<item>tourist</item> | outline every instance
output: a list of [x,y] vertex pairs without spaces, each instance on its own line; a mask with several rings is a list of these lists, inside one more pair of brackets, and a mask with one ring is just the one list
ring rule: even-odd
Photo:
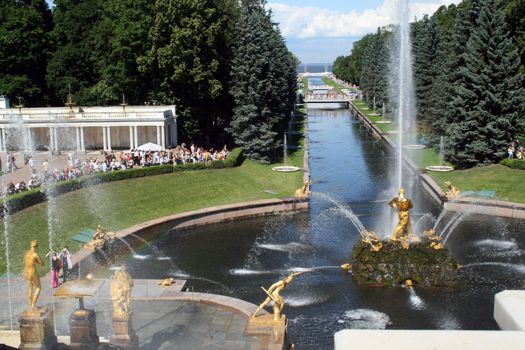
[[61,260],[63,272],[63,283],[71,279],[71,270],[73,267],[71,256],[68,246],[64,246],[62,250],[59,255],[60,260]]
[[56,252],[52,251],[48,253],[47,252],[46,257],[52,256],[51,257],[50,261],[51,267],[51,287],[53,288],[57,288],[59,284],[58,275],[59,277],[59,272],[61,267],[61,263]]
[[49,171],[49,164],[47,158],[46,160],[44,160],[43,164],[44,180],[47,176]]
[[514,155],[514,149],[512,144],[510,145],[509,146],[507,150],[508,158],[509,159],[513,159]]

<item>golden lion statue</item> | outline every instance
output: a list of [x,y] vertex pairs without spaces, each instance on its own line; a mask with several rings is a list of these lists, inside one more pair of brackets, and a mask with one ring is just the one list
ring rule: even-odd
[[101,248],[104,244],[105,243],[114,239],[115,237],[113,232],[108,231],[100,225],[98,225],[96,231],[93,236],[91,241],[86,244],[86,247],[95,249],[96,248]]
[[430,242],[430,247],[436,250],[439,250],[444,249],[444,245],[441,243],[441,239],[436,233],[434,229],[430,229],[422,232],[427,236],[427,238]]

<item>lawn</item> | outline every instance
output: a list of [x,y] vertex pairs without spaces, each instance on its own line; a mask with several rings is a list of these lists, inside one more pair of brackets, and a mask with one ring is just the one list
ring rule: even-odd
[[[444,190],[446,190],[445,181],[450,181],[462,191],[469,191],[492,190],[496,191],[496,198],[500,200],[505,200],[522,203],[525,203],[525,183],[522,181],[525,171],[513,169],[500,165],[490,165],[492,166],[479,167],[466,170],[457,170],[450,172],[443,173],[435,172],[426,172]],[[405,151],[414,162],[422,169],[430,165],[452,165],[446,161],[443,163],[438,151],[431,147],[420,150],[409,150]],[[354,106],[358,109],[373,122],[380,120],[382,116],[374,116],[372,110],[368,109],[365,102],[357,100],[352,102]],[[395,124],[376,124],[379,129],[385,132],[395,129]],[[388,136],[394,143],[397,142],[397,135],[393,134]]]
[[[51,219],[51,228],[53,244],[57,249],[66,244],[75,251],[79,249],[79,245],[69,239],[72,235],[88,228],[95,228],[99,224],[114,231],[153,219],[177,213],[213,206],[253,200],[284,197],[293,195],[295,190],[302,185],[303,173],[276,173],[271,170],[272,165],[264,165],[246,159],[241,166],[235,168],[181,172],[151,177],[106,183],[65,194],[45,203],[35,205],[10,216],[7,223],[9,228],[12,271],[17,272],[21,270],[23,253],[28,247],[30,240],[37,239],[40,243],[40,252],[43,257],[49,246],[48,225],[48,214]],[[304,151],[291,152],[288,158],[288,164],[302,167]],[[0,259],[0,274],[5,272],[5,257]]]
[[523,170],[511,169],[505,166],[497,164],[483,167],[479,167],[466,170],[456,171],[445,173],[428,173],[444,190],[445,188],[444,182],[448,180],[452,182],[457,187],[462,191],[495,190],[497,199],[525,203],[525,183],[523,180],[525,173]]

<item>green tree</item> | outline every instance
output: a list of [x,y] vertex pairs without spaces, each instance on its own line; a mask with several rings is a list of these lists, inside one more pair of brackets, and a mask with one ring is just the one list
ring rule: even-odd
[[458,83],[454,88],[455,95],[449,105],[449,124],[446,130],[445,156],[461,167],[468,167],[498,161],[505,153],[507,144],[514,139],[517,129],[523,126],[524,92],[522,85],[523,78],[519,71],[520,63],[519,53],[508,34],[508,30],[502,11],[496,8],[491,0],[482,0],[473,2],[472,10],[477,12],[475,24],[467,42],[464,58],[465,65],[458,70]]
[[52,55],[47,68],[47,81],[54,94],[53,104],[64,104],[70,87],[75,94],[76,102],[83,105],[103,104],[100,97],[92,93],[92,88],[100,78],[99,69],[107,64],[105,57],[110,44],[111,34],[111,23],[105,19],[104,8],[104,0],[55,0],[55,7],[53,13],[55,25],[52,35],[57,48]]
[[17,103],[19,96],[25,105],[32,106],[40,106],[46,103],[46,97],[47,91],[45,81],[45,72],[50,45],[49,34],[52,28],[52,19],[50,11],[45,0],[27,0],[23,1],[11,0],[0,1],[0,95],[6,95]]
[[[361,81],[361,87],[367,98],[368,104],[371,108],[381,106],[382,103],[388,101],[388,84],[389,46],[389,41],[392,34],[385,29],[378,28],[377,33],[372,36],[368,39],[362,60],[363,62]],[[374,106],[374,100],[377,105]]]
[[514,39],[520,52],[521,62],[522,63],[521,68],[522,73],[525,73],[525,1],[521,0],[500,0],[496,3],[503,9],[505,16],[506,20],[510,30],[510,34]]
[[142,73],[151,76],[153,80],[153,87],[149,97],[159,103],[178,105],[179,121],[183,138],[195,141],[210,142],[209,135],[219,140],[224,140],[224,128],[231,118],[231,98],[228,93],[231,57],[231,48],[233,40],[233,30],[238,13],[238,6],[236,0],[157,0],[155,7],[156,16],[150,31],[151,48],[139,61],[139,66]]
[[241,4],[240,14],[235,30],[236,36],[232,66],[232,85],[230,90],[235,102],[234,113],[229,130],[234,137],[236,143],[243,147],[245,153],[249,158],[262,162],[270,162],[280,156],[282,147],[281,136],[288,116],[292,110],[295,97],[297,60],[288,50],[279,31],[271,20],[271,14],[266,11],[264,7],[266,1],[262,0],[243,0]]
[[440,70],[441,66],[438,61],[440,52],[441,38],[440,28],[434,16],[430,18],[426,15],[422,20],[415,23],[413,29],[414,72],[414,76],[418,127],[420,131],[430,131],[432,122],[435,116],[432,107],[434,103],[439,102],[434,99],[436,91],[433,87],[439,82]]

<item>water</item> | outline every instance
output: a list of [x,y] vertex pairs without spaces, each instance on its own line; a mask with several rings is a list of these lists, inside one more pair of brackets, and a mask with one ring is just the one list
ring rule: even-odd
[[[290,301],[283,311],[289,318],[290,341],[302,349],[333,348],[333,333],[345,328],[407,329],[498,329],[492,317],[494,294],[504,289],[523,288],[525,274],[520,270],[525,263],[524,249],[525,237],[521,234],[522,222],[469,215],[453,230],[457,217],[452,220],[453,214],[440,211],[417,185],[407,191],[407,195],[417,203],[415,211],[426,214],[427,220],[421,220],[418,230],[431,228],[433,223],[429,216],[437,217],[438,232],[450,222],[447,245],[459,263],[465,265],[465,285],[455,289],[438,288],[430,289],[416,288],[411,292],[404,288],[369,288],[355,285],[350,275],[336,267],[348,261],[354,244],[360,237],[360,229],[344,211],[351,210],[365,228],[374,230],[381,227],[378,217],[393,194],[385,174],[390,173],[395,157],[383,153],[351,117],[349,111],[316,111],[309,115],[310,143],[310,165],[314,181],[312,188],[314,195],[308,212],[229,222],[180,232],[170,231],[152,243],[162,255],[171,257],[176,268],[188,275],[188,285],[198,291],[225,294],[260,305],[265,297],[259,286],[266,287],[294,271],[304,271],[283,293],[285,299]],[[126,261],[134,278],[166,278],[171,270],[169,266],[161,267],[154,258],[141,260],[131,257]],[[496,255],[510,249],[517,253],[507,256]],[[138,254],[148,255],[150,250],[146,246],[144,252],[137,250]],[[324,197],[339,198],[339,203],[328,200]],[[229,291],[215,283],[223,284]]]
[[402,147],[406,143],[414,143],[415,139],[415,97],[413,80],[410,23],[408,4],[408,0],[398,0],[396,8],[396,16],[395,20],[396,26],[394,33],[394,43],[391,54],[392,59],[390,73],[391,96],[396,112],[396,118],[398,125],[397,150],[398,154],[397,173],[397,181],[393,182],[397,184],[397,188],[401,188],[410,182],[409,173],[403,173],[402,161],[404,152]]

